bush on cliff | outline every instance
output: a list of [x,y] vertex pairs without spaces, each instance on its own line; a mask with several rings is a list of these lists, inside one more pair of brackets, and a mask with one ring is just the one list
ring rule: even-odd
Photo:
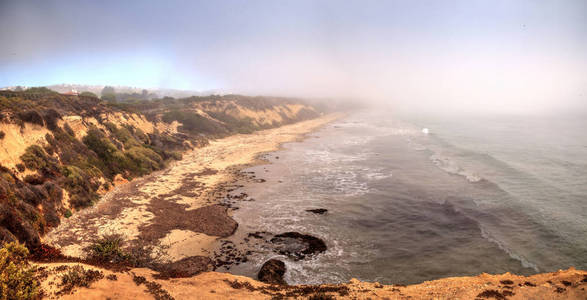
[[58,94],[57,92],[50,89],[46,87],[31,87],[29,88],[28,88],[23,92],[28,93],[47,94]]
[[124,177],[131,177],[145,175],[155,170],[159,170],[165,166],[164,158],[154,150],[152,146],[146,145],[137,141],[130,131],[126,128],[118,128],[112,124],[111,128],[116,139],[124,144],[126,151],[119,150],[108,137],[106,137],[98,128],[92,128],[83,139],[84,144],[90,149],[95,152],[99,159],[92,162],[98,166],[107,177],[111,179],[117,174],[128,174]]
[[28,111],[23,111],[18,113],[18,117],[22,122],[26,122],[42,126],[44,125],[44,121],[40,113],[36,110],[26,110]]
[[254,132],[256,130],[261,129],[255,125],[252,118],[247,117],[240,119],[234,117],[226,113],[222,112],[208,112],[208,114],[215,119],[222,121],[227,127],[231,132],[235,132],[245,134]]
[[140,175],[144,175],[156,170],[162,169],[165,165],[162,157],[154,151],[148,148],[142,147],[134,147],[127,150],[125,154],[127,158],[131,160],[132,164],[131,163],[133,173]]
[[31,170],[38,170],[42,171],[46,175],[54,175],[58,173],[57,162],[55,158],[49,156],[43,148],[37,145],[31,145],[26,149],[24,154],[20,157],[26,167]]
[[168,112],[163,115],[162,120],[168,123],[175,121],[182,123],[182,129],[191,133],[221,134],[227,133],[227,130],[220,125],[220,123],[211,120],[194,112],[188,111],[173,110]]
[[119,235],[105,235],[100,239],[94,242],[94,244],[89,247],[90,253],[90,258],[100,262],[107,263],[121,263],[128,262],[130,258],[130,255],[121,249],[123,241],[122,237]]
[[34,278],[35,268],[30,266],[27,258],[29,253],[26,247],[19,243],[6,243],[0,251],[0,299],[37,299],[39,292],[39,282]]
[[129,169],[128,163],[125,159],[124,154],[116,148],[112,142],[98,129],[94,127],[89,130],[87,134],[83,139],[83,143],[98,156],[99,160],[94,160],[93,163],[98,166],[107,177],[111,179],[117,174]]
[[99,198],[96,192],[101,183],[97,179],[96,175],[101,174],[99,171],[90,174],[81,168],[71,165],[67,165],[62,168],[62,173],[64,177],[63,181],[63,187],[70,193],[70,202],[75,208],[91,206]]
[[84,91],[80,93],[79,96],[88,97],[98,98],[97,97],[97,95],[91,92],[87,91]]

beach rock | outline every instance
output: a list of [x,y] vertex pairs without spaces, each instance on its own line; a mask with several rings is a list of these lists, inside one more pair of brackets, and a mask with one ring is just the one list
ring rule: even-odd
[[285,263],[279,260],[275,259],[271,259],[264,263],[260,270],[258,274],[258,279],[263,282],[271,284],[286,284],[285,280],[283,279],[286,269]]
[[155,269],[160,272],[161,277],[175,278],[182,277],[190,277],[199,274],[199,273],[212,270],[212,261],[210,258],[203,256],[190,256],[192,257],[187,257],[172,263],[161,266]]
[[318,208],[320,209],[309,209],[305,211],[310,212],[316,214],[320,214],[320,215],[324,214],[329,210],[322,208]]
[[294,259],[303,259],[308,255],[312,255],[326,251],[327,247],[324,241],[316,237],[295,232],[288,232],[276,235],[269,241],[275,245],[275,251],[280,254],[285,255]]

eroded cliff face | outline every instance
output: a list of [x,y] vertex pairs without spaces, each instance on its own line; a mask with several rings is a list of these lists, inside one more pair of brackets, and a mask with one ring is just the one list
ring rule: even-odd
[[287,99],[235,96],[194,97],[182,99],[164,99],[126,103],[106,103],[95,97],[73,96],[52,93],[0,92],[0,240],[5,241],[19,240],[32,249],[40,246],[43,234],[60,223],[61,218],[71,216],[75,211],[92,205],[115,184],[165,168],[169,161],[180,159],[183,151],[208,144],[208,139],[274,127],[316,117],[320,114],[310,106]]

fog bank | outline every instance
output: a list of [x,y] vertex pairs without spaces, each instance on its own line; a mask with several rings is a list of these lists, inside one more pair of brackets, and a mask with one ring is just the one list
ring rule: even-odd
[[142,1],[57,1],[1,1],[0,10],[0,86],[19,85],[45,85],[61,83],[104,84],[199,90],[217,89],[234,93],[352,99],[400,110],[417,111],[537,113],[585,110],[587,93],[587,2],[583,1],[503,1],[231,1],[211,2],[173,1],[146,3]]

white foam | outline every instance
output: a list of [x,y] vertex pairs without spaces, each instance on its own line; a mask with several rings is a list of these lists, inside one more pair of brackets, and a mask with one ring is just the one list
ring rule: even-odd
[[438,154],[434,154],[430,156],[430,160],[437,166],[441,169],[449,173],[462,176],[470,182],[474,183],[482,180],[483,178],[477,174],[464,169],[459,166],[456,162],[449,158]]
[[535,270],[536,272],[540,272],[536,264],[532,263],[529,261],[524,257],[515,253],[507,247],[501,242],[497,239],[491,236],[483,227],[484,226],[479,226],[481,230],[481,233],[482,237],[494,243],[502,250],[507,253],[510,257],[519,261],[520,261],[521,265],[526,268],[531,268]]
[[392,177],[392,172],[386,172],[381,169],[373,169],[375,170],[365,169],[366,173],[363,175],[366,179],[371,180],[380,180]]

